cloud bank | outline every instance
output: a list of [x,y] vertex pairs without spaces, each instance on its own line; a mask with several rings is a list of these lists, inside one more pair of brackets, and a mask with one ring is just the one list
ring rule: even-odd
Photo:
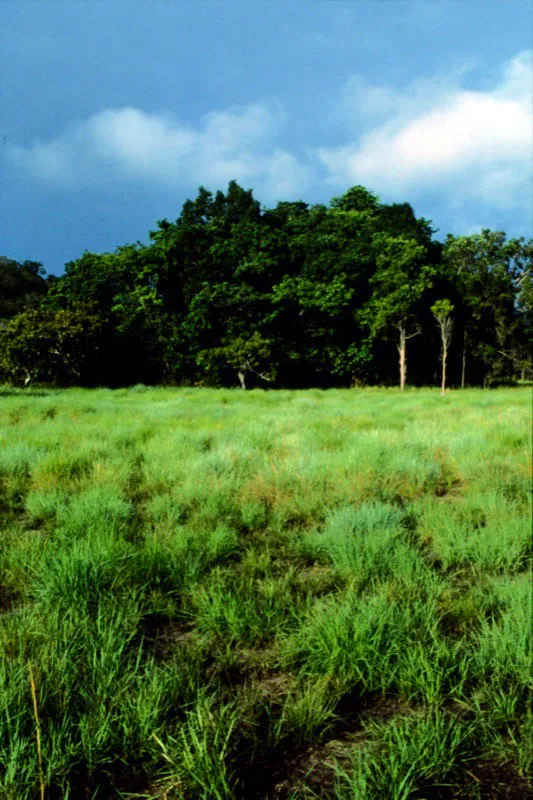
[[28,171],[33,177],[63,189],[108,185],[110,181],[127,179],[172,187],[204,183],[216,187],[234,178],[260,188],[269,196],[300,195],[309,185],[309,172],[292,153],[274,145],[285,121],[280,108],[272,109],[260,104],[255,104],[236,111],[217,111],[206,115],[199,126],[188,125],[168,114],[151,114],[132,107],[104,110],[69,128],[59,136],[47,142],[37,141],[27,147],[13,146],[8,152],[11,161]]
[[27,146],[13,146],[7,151],[10,161],[39,180],[64,190],[121,185],[125,180],[160,187],[189,189],[202,184],[217,189],[233,178],[255,190],[257,196],[268,201],[306,197],[314,190],[323,196],[323,186],[342,191],[359,182],[392,200],[431,201],[460,218],[465,207],[482,211],[531,216],[533,169],[533,51],[527,50],[503,65],[488,88],[473,90],[464,86],[475,61],[446,74],[420,79],[399,90],[388,86],[372,85],[359,76],[352,77],[342,89],[335,109],[317,109],[317,115],[332,114],[342,119],[345,141],[335,146],[317,146],[312,141],[295,143],[294,152],[279,146],[282,133],[290,132],[289,121],[279,105],[252,104],[243,108],[214,111],[193,125],[168,114],[147,112],[133,107],[102,110],[47,141],[37,141]]
[[334,148],[322,147],[314,151],[326,170],[331,182],[337,184],[362,183],[382,192],[399,196],[412,195],[428,192],[447,194],[452,203],[475,200],[499,209],[521,208],[531,203],[533,151],[533,51],[524,51],[505,64],[495,85],[491,90],[475,91],[460,88],[462,73],[414,82],[401,92],[386,86],[373,86],[356,77],[351,79],[343,91],[342,105],[346,118],[351,113],[366,124],[367,130],[360,138]]

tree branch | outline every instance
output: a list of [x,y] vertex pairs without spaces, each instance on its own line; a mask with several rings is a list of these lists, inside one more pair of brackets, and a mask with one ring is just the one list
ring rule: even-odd
[[405,338],[406,340],[410,339],[418,335],[421,335],[422,332],[420,326],[418,326],[416,331],[415,332],[408,335],[406,333]]
[[271,383],[273,379],[267,376],[265,373],[261,373],[254,369],[250,369],[250,371],[251,371],[267,382]]

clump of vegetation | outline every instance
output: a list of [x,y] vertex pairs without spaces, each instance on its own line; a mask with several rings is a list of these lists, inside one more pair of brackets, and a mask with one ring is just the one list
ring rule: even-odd
[[527,797],[533,790],[531,690],[531,458],[529,393],[522,389],[453,392],[389,390],[278,392],[136,387],[131,390],[5,390],[0,404],[0,795],[8,799],[114,797],[231,799],[248,798],[436,798]]
[[375,385],[435,385],[440,371],[443,395],[447,386],[514,385],[532,378],[533,314],[532,242],[487,229],[464,236],[446,235],[444,242],[435,240],[431,221],[418,217],[409,202],[385,204],[367,187],[354,186],[325,204],[280,201],[274,208],[263,207],[253,194],[232,180],[225,191],[211,192],[201,186],[195,199],[186,201],[176,222],[161,219],[149,234],[150,244],[119,245],[113,253],[85,253],[66,265],[62,276],[43,279],[43,265],[0,257],[0,380],[16,385],[99,386],[134,387],[126,391],[145,392],[148,384],[254,388],[324,388]]

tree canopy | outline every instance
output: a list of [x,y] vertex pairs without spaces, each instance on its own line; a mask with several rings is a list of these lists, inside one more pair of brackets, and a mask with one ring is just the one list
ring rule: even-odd
[[41,263],[0,258],[0,378],[17,382],[31,380],[88,385],[116,385],[165,382],[184,384],[303,387],[406,382],[429,384],[438,382],[442,340],[435,325],[435,304],[445,298],[453,312],[454,335],[446,351],[448,384],[492,384],[531,374],[530,354],[533,332],[532,243],[486,229],[468,236],[448,235],[443,244],[435,240],[431,221],[417,217],[410,203],[385,204],[370,190],[356,185],[327,205],[280,201],[274,208],[263,208],[250,191],[232,180],[226,191],[211,192],[201,186],[195,199],[187,199],[177,220],[159,220],[146,243],[119,245],[113,253],[86,253],[66,265],[63,276],[46,281]]

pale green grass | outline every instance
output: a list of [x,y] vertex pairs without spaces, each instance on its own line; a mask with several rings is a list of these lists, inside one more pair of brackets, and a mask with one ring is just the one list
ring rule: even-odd
[[[500,770],[525,797],[531,789],[531,405],[529,389],[451,392],[382,389],[291,392],[150,388],[139,386],[120,390],[4,391],[0,397],[0,796],[13,800],[39,798],[39,770],[29,674],[35,675],[46,797],[268,798],[283,780],[289,797],[484,797],[477,772]],[[313,770],[312,752],[337,753],[327,769]],[[390,718],[381,719],[381,707],[392,708]]]

